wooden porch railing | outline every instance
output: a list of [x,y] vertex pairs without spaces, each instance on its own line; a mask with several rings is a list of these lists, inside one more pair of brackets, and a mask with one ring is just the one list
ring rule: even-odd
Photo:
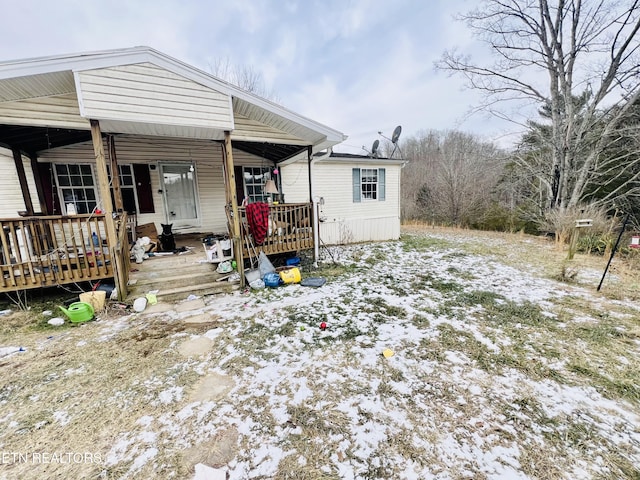
[[[58,216],[42,216],[6,219],[0,219],[2,230],[0,237],[0,292],[9,292],[27,289],[103,279],[114,277],[114,260],[111,253],[113,250],[106,240],[105,216],[100,214],[90,215]],[[119,219],[119,241],[126,241],[126,233],[122,233],[126,226],[126,214]],[[119,254],[124,251],[123,257],[126,261],[123,266],[128,266],[128,249],[126,244],[115,250]]]
[[[312,216],[312,203],[289,204],[269,205],[269,227],[266,238],[260,245],[253,243],[257,252],[263,251],[266,255],[294,252],[313,248],[314,244]],[[245,207],[239,207],[242,234],[243,256],[246,258],[255,252],[249,252],[248,247],[251,243],[247,241],[247,235],[251,235],[248,225]],[[253,242],[253,237],[249,237]]]

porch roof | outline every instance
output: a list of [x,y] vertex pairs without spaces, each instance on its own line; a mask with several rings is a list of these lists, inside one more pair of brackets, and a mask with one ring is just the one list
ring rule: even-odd
[[313,151],[320,151],[342,141],[347,137],[340,132],[303,116],[148,47],[136,47],[123,49],[0,62],[0,143],[32,153],[48,148],[86,141],[89,137],[89,119],[99,120],[102,132],[222,140],[225,131],[229,130],[235,147],[277,161],[290,158],[312,146]]

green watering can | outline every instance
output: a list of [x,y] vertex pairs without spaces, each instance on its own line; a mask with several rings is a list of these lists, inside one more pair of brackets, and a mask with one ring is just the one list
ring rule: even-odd
[[61,306],[57,307],[66,315],[67,315],[71,322],[75,323],[79,323],[88,321],[92,319],[94,315],[94,310],[91,304],[84,302],[76,302],[69,305],[68,309]]

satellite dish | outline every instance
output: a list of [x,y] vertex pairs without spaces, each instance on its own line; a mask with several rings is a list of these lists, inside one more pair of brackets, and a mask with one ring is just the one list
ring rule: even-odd
[[391,141],[394,145],[395,144],[398,142],[400,135],[402,131],[402,128],[399,124],[394,130],[392,136]]
[[373,157],[377,157],[379,145],[379,141],[377,138],[373,143],[371,150],[371,154]]

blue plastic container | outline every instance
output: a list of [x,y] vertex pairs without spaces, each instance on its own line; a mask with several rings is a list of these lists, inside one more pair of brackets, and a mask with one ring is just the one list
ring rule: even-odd
[[267,273],[263,279],[265,286],[268,287],[274,288],[279,286],[281,281],[279,274],[275,273]]
[[301,260],[300,259],[299,257],[294,257],[286,260],[286,265],[289,266],[297,266],[299,265]]

